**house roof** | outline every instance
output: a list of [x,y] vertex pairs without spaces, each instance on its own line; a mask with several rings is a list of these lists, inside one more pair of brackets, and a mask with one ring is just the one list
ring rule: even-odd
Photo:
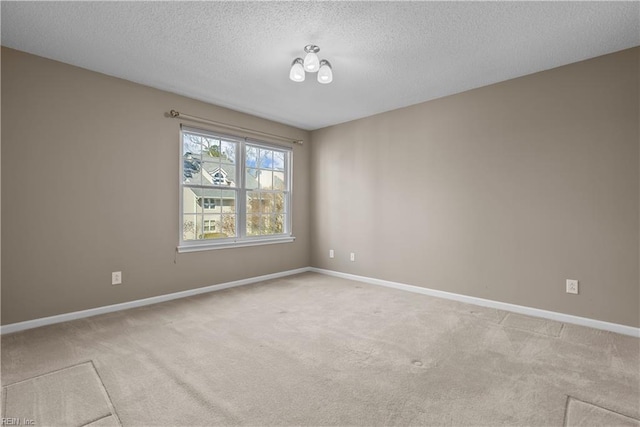
[[[183,157],[183,178],[185,183],[208,185],[214,185],[213,178],[217,172],[222,172],[229,187],[235,187],[234,177],[236,176],[236,164],[225,157],[212,156],[208,151],[196,154],[192,153],[186,153]],[[250,173],[245,174],[246,187],[251,189],[260,187],[257,177]],[[219,190],[213,189],[203,189],[202,195],[205,197],[209,194],[216,198]],[[228,192],[227,196],[232,198],[232,193]],[[278,176],[274,178],[282,182]]]

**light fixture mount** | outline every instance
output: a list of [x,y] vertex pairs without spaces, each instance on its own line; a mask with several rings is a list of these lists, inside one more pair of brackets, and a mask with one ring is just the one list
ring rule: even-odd
[[318,46],[311,44],[304,46],[304,51],[307,53],[315,53],[317,54],[320,50],[320,48]]

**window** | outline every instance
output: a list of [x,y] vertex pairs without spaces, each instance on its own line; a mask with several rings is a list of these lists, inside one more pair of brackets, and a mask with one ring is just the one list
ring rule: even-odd
[[226,182],[225,181],[223,174],[219,172],[218,172],[214,174],[214,183],[217,185],[222,185]]
[[214,209],[216,206],[216,199],[212,198],[198,198],[197,202],[199,206],[203,207],[205,209]]
[[214,232],[215,230],[215,221],[213,220],[204,220],[204,225],[203,230],[206,232]]
[[179,252],[198,250],[292,241],[291,226],[291,148],[225,135],[183,126],[181,134],[181,186],[180,237]]

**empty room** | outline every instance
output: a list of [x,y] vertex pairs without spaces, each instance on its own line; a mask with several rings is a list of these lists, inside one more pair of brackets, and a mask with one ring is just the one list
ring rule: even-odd
[[98,427],[109,426],[640,426],[640,2],[233,2],[1,1],[1,347],[1,425]]

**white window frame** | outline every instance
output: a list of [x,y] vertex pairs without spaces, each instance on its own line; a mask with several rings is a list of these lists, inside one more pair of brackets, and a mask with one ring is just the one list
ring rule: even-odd
[[[228,248],[293,242],[295,238],[292,231],[292,201],[293,149],[289,147],[277,144],[231,135],[210,130],[182,125],[180,131],[179,150],[179,243],[177,248],[179,253]],[[223,186],[206,186],[206,188],[219,188],[226,191],[236,191],[236,236],[227,238],[192,240],[184,240],[183,236],[184,204],[184,188],[197,188],[197,185],[184,185],[183,136],[184,132],[199,134],[210,137],[236,143],[236,168],[237,178],[235,187]],[[280,234],[257,236],[247,236],[246,232],[247,212],[247,193],[255,189],[246,189],[246,149],[247,145],[260,148],[284,152],[284,168],[286,188],[285,192],[285,209],[284,232]]]

